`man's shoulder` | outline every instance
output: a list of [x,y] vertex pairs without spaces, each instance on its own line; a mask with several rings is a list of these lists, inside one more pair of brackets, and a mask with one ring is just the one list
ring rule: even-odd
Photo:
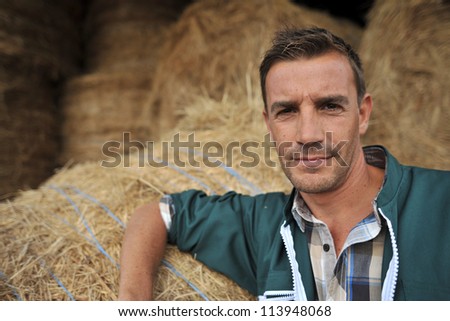
[[450,171],[401,164],[398,160],[385,149],[384,150],[387,161],[386,181],[378,198],[380,205],[397,204],[400,206],[411,205],[409,206],[424,211],[430,208],[441,209],[450,207],[448,195],[450,191]]
[[404,162],[399,162],[384,146],[370,146],[365,148],[369,150],[376,150],[380,155],[382,151],[386,155],[387,165],[387,178],[395,181],[403,179],[403,182],[411,180],[411,182],[414,186],[422,184],[436,184],[450,186],[450,170],[428,168],[416,165],[410,165]]
[[405,171],[409,173],[416,183],[426,183],[444,185],[450,186],[450,171],[446,170],[438,169],[427,168],[423,167],[415,166],[402,165]]
[[245,207],[270,208],[282,208],[289,199],[289,195],[282,192],[271,192],[254,195],[242,194],[235,191],[229,191],[220,195],[215,194],[213,195],[209,195],[200,190],[187,190],[180,193],[170,194],[172,198],[176,199],[176,203],[196,203],[205,205],[208,204],[220,204],[234,206],[239,205]]
[[284,203],[287,202],[290,196],[290,195],[283,192],[269,192],[265,193],[259,194],[252,196],[257,202],[270,201],[275,201],[275,202],[279,201]]
[[[440,217],[449,213],[450,209],[450,200],[449,196],[450,190],[450,171],[431,169],[413,166],[403,166],[404,175],[399,185],[398,192],[398,199],[404,206],[408,205],[412,212],[416,213],[418,217],[426,218],[430,223],[431,216]],[[422,215],[427,212],[430,215]]]
[[233,190],[231,190],[221,194],[210,194],[208,195],[205,191],[201,190],[193,189],[189,189],[179,192],[171,193],[167,193],[167,195],[197,195],[201,197],[207,197],[224,199],[236,197],[240,197],[249,199],[253,198],[257,199],[268,198],[288,198],[290,195],[283,192],[266,192],[252,195],[250,194],[246,194]]

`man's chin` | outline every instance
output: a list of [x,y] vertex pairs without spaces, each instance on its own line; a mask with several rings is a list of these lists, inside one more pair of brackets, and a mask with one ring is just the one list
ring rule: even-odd
[[331,187],[327,185],[321,184],[314,185],[312,184],[302,184],[297,183],[293,185],[296,189],[298,191],[303,193],[312,194],[318,194],[325,193],[331,191]]
[[285,173],[295,188],[299,191],[303,193],[315,194],[326,193],[331,192],[337,189],[340,185],[340,181],[338,178],[331,175],[330,174],[326,175],[322,173],[317,169],[310,169],[300,175],[295,175],[292,173]]

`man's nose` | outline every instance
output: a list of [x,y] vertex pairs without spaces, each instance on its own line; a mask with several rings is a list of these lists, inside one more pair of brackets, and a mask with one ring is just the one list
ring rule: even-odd
[[297,143],[302,145],[320,142],[324,141],[324,134],[321,120],[319,116],[315,110],[306,109],[301,111],[298,115],[296,133],[296,137]]

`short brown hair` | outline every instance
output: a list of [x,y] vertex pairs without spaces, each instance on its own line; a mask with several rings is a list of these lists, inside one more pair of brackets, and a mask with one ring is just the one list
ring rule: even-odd
[[360,104],[366,91],[362,65],[359,57],[352,47],[341,38],[336,36],[327,30],[315,27],[304,29],[285,29],[276,33],[272,46],[266,53],[260,65],[260,79],[261,87],[265,108],[267,109],[266,91],[265,84],[267,75],[271,67],[276,63],[280,61],[292,61],[301,58],[310,58],[334,51],[343,55],[347,58],[353,71],[357,90],[358,104]]

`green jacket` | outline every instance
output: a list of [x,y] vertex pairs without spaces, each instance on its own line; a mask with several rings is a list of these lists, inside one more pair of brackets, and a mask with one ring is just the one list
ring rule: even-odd
[[[231,192],[218,196],[208,196],[200,191],[189,190],[172,196],[175,212],[169,235],[169,242],[177,244],[180,250],[191,252],[197,259],[213,269],[223,273],[263,300],[317,300],[317,296],[306,237],[297,226],[291,213],[294,191],[290,196],[282,193],[270,193],[253,196],[247,196]],[[382,271],[383,281],[382,300],[450,300],[450,172],[403,166],[382,147],[370,147],[386,154],[386,181],[374,204],[374,208],[386,220],[389,232],[385,242]]]

